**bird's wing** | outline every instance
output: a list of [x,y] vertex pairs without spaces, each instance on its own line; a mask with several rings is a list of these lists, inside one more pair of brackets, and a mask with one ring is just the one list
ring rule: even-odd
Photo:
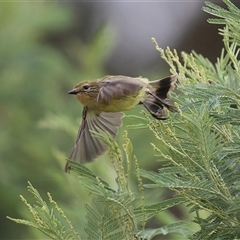
[[102,80],[100,86],[99,93],[97,99],[97,101],[103,101],[107,103],[113,98],[120,99],[127,95],[137,96],[142,87],[147,85],[147,79],[137,78],[133,78],[125,76],[109,76]]
[[[86,109],[88,107],[84,107],[83,113],[82,122],[79,129],[76,141],[69,158],[72,160],[82,163],[90,162],[95,158],[104,153],[107,149],[106,144],[96,137],[94,137],[90,131],[98,132],[99,129],[108,132],[114,139],[118,133],[118,129],[122,124],[122,118],[124,117],[124,113],[120,112],[115,113],[105,112],[98,112]],[[67,173],[69,170],[69,165],[67,162],[65,169]]]
[[149,111],[152,116],[160,120],[162,120],[167,119],[166,114],[164,109],[164,105],[151,95],[149,95],[145,100],[141,102],[148,111]]

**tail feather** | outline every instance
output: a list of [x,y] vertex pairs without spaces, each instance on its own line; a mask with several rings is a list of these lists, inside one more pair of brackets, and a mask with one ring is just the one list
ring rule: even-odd
[[163,120],[167,118],[165,112],[164,107],[165,107],[169,110],[174,112],[177,109],[172,105],[170,103],[170,91],[171,91],[175,88],[175,84],[177,81],[177,75],[173,75],[159,80],[149,82],[149,94],[148,96],[142,103],[146,109],[150,112],[152,116],[158,119]]
[[169,92],[173,90],[178,79],[178,76],[176,75],[172,75],[165,78],[158,80],[149,82],[150,85],[152,89],[151,91],[157,95],[160,99],[163,99],[170,98],[170,96]]

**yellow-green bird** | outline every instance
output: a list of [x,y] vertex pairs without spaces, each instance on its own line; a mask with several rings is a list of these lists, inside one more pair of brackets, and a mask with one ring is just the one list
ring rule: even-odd
[[[153,81],[141,77],[133,78],[132,77],[117,75],[119,76],[106,76],[100,79],[83,81],[79,83],[70,91],[67,93],[76,95],[77,99],[82,103],[84,107],[82,115],[82,122],[79,129],[76,141],[69,158],[72,160],[82,163],[90,162],[107,150],[106,144],[96,137],[92,136],[91,131],[98,132],[98,129],[108,132],[114,139],[118,133],[118,129],[122,124],[122,119],[124,115],[123,111],[128,110],[139,104],[144,106],[154,118],[161,120],[166,119],[164,107],[174,112],[176,108],[169,103],[170,96],[169,92],[174,89],[177,79],[177,75],[172,75],[162,79]],[[67,163],[65,169],[67,173],[70,169],[69,162]]]

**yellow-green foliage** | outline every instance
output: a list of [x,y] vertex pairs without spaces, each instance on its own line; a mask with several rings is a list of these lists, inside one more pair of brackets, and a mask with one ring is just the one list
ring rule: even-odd
[[[144,112],[142,117],[130,116],[135,122],[133,128],[147,128],[155,138],[155,142],[151,144],[158,163],[161,167],[155,172],[142,169],[133,153],[133,146],[125,131],[123,147],[112,140],[108,134],[102,132],[95,136],[102,139],[108,146],[109,155],[116,173],[116,182],[114,186],[101,178],[84,166],[71,162],[72,171],[78,174],[80,183],[78,189],[84,188],[90,195],[91,200],[86,205],[86,224],[83,232],[79,233],[80,236],[87,235],[87,239],[151,239],[156,236],[173,234],[171,239],[240,239],[240,199],[239,195],[240,187],[239,175],[240,165],[240,131],[239,127],[240,119],[240,72],[239,55],[240,33],[239,29],[240,17],[240,10],[233,5],[229,0],[223,0],[228,8],[227,10],[208,2],[203,10],[222,19],[210,19],[211,23],[224,24],[224,28],[219,33],[223,35],[224,48],[220,56],[215,64],[195,52],[188,54],[184,52],[180,54],[175,50],[168,48],[164,50],[160,48],[154,39],[153,40],[163,59],[169,64],[171,72],[179,74],[179,87],[172,97],[178,109],[177,113],[170,113],[168,121],[158,121],[153,119]],[[13,220],[17,222],[35,227],[45,232],[51,232],[54,236],[47,234],[54,239],[57,233],[64,234],[62,221],[49,218],[49,214],[52,210],[42,211],[48,208],[31,184],[29,188],[37,199],[39,206],[27,204],[28,208],[34,215],[34,221]],[[183,203],[191,214],[191,221],[174,221],[155,229],[146,228],[148,221],[159,213]],[[149,203],[146,200],[152,193],[161,192],[162,188],[172,190],[174,196]],[[51,123],[61,127],[66,123],[63,118],[58,122],[53,121],[54,116],[41,124]],[[71,240],[80,238],[72,228],[70,223]],[[65,216],[53,201],[55,207],[66,222]],[[137,183],[137,189],[130,185],[133,177]],[[51,224],[47,221],[57,221],[56,225]],[[42,221],[47,223],[42,225]],[[195,224],[195,228],[191,227]]]

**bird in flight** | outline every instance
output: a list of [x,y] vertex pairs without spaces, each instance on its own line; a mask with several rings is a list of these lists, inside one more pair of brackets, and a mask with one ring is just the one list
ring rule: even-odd
[[[114,138],[116,138],[119,128],[122,124],[122,119],[124,115],[123,111],[129,110],[137,105],[143,105],[154,118],[161,120],[166,119],[165,109],[172,111],[176,111],[175,107],[169,103],[170,93],[175,87],[177,80],[177,75],[172,75],[162,79],[153,81],[150,81],[146,78],[139,77],[135,78],[131,77],[118,75],[119,76],[106,76],[102,78],[94,80],[86,80],[79,83],[71,90],[67,93],[75,95],[82,104],[84,106],[82,114],[82,121],[77,136],[76,141],[71,152],[70,159],[83,164],[93,161],[97,157],[104,153],[107,149],[106,144],[98,138],[92,135],[91,131],[98,132],[99,129],[107,132]],[[65,172],[69,172],[71,168],[68,161],[65,168]]]

